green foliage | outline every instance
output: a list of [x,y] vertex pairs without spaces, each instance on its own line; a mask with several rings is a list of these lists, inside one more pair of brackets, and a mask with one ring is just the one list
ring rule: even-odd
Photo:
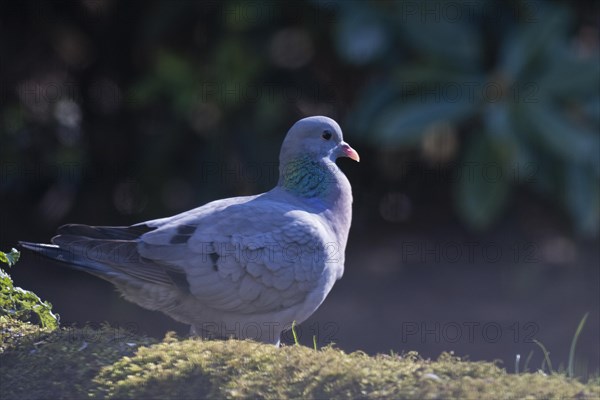
[[[469,177],[463,175],[455,183],[457,214],[472,228],[481,230],[490,227],[503,211],[513,190],[520,185],[529,187],[546,197],[551,197],[568,212],[578,233],[588,236],[597,236],[600,225],[600,191],[597,184],[600,174],[598,109],[600,77],[600,61],[596,50],[583,55],[571,39],[572,17],[568,9],[556,3],[519,1],[510,3],[491,2],[498,11],[492,15],[474,12],[471,3],[453,3],[456,19],[444,14],[447,9],[444,0],[410,4],[399,1],[390,3],[362,3],[360,9],[342,6],[341,22],[360,12],[368,22],[371,31],[380,31],[399,38],[399,49],[417,54],[397,66],[397,52],[389,52],[384,56],[362,58],[368,68],[388,70],[388,74],[364,87],[354,110],[353,119],[348,125],[374,144],[406,149],[418,149],[432,133],[431,127],[443,123],[450,124],[461,139],[454,164],[459,169],[475,164],[476,174]],[[339,54],[349,62],[354,62],[352,31],[336,38]],[[501,173],[497,179],[486,179],[481,173],[489,166],[499,166]],[[534,172],[526,176],[514,174],[526,168]],[[434,158],[429,162],[448,162]]]
[[9,267],[11,267],[18,261],[20,257],[20,253],[16,249],[12,248],[10,252],[11,253],[5,253],[1,251],[0,252],[0,263],[8,264]]
[[[49,20],[59,21],[65,12],[75,16],[67,32],[34,46],[16,45],[3,57],[9,60],[29,59],[36,68],[21,70],[20,63],[7,63],[23,78],[6,80],[8,98],[1,113],[3,140],[0,154],[8,167],[1,188],[20,187],[12,196],[35,200],[46,184],[64,207],[52,212],[44,209],[47,219],[59,221],[74,204],[75,193],[106,204],[95,192],[119,193],[141,207],[115,207],[124,214],[145,212],[144,218],[184,209],[216,197],[268,189],[275,181],[266,171],[256,182],[245,178],[230,182],[219,173],[207,173],[206,165],[218,164],[222,170],[246,171],[256,163],[275,161],[278,144],[291,121],[304,114],[327,114],[337,118],[356,148],[371,146],[377,152],[404,150],[403,162],[417,156],[423,168],[463,168],[476,159],[479,176],[489,166],[500,168],[501,177],[491,183],[480,176],[452,181],[456,212],[465,224],[477,230],[488,229],[502,216],[514,192],[524,189],[550,199],[570,217],[575,231],[586,236],[597,236],[600,225],[600,160],[597,155],[600,144],[600,61],[596,42],[588,37],[596,27],[586,16],[587,10],[599,10],[582,2],[518,0],[510,1],[339,1],[249,2],[230,0],[208,5],[198,2],[152,2],[146,11],[129,20],[130,4],[110,1],[101,28],[121,33],[110,38],[81,29],[87,23],[76,2],[44,10]],[[90,59],[80,64],[75,75],[59,65],[70,65],[66,43],[77,43],[75,54],[94,56],[115,70],[105,78]],[[23,12],[29,25],[8,25],[7,37],[18,36],[18,28],[44,36],[33,10]],[[120,164],[102,186],[83,185],[85,174],[104,175],[103,166]],[[85,122],[74,127],[56,120],[66,99],[79,117],[66,120]],[[404,168],[391,163],[384,166],[374,162],[360,165],[364,176],[378,176],[377,168]],[[439,126],[448,126],[449,145],[437,140]],[[124,178],[140,184],[128,192],[119,181]],[[115,151],[96,151],[102,143],[110,143]],[[36,171],[35,180],[17,171]],[[168,195],[178,188],[185,196]],[[45,154],[41,157],[20,157],[24,154]],[[429,194],[426,183],[417,189]],[[57,141],[42,140],[55,134]]]
[[[52,313],[52,305],[46,301],[42,301],[35,293],[23,289],[19,287],[15,287],[11,278],[6,272],[0,269],[0,316],[9,316],[18,320],[36,323],[45,328],[54,329],[58,328],[58,315]],[[15,249],[13,249],[8,254],[0,251],[0,261],[11,266],[18,261],[20,253]]]
[[459,215],[473,227],[477,229],[482,229],[490,225],[493,221],[494,216],[498,214],[506,200],[509,189],[508,178],[496,172],[492,166],[500,166],[505,162],[500,146],[495,145],[494,141],[482,134],[475,137],[467,144],[463,161],[464,165],[455,187],[456,191],[456,204]]
[[62,329],[51,332],[19,321],[2,317],[0,321],[0,373],[3,378],[0,395],[4,399],[39,398],[140,398],[151,399],[208,398],[261,398],[270,399],[293,398],[363,398],[376,399],[399,398],[409,399],[440,398],[478,399],[485,398],[544,398],[551,399],[572,398],[591,399],[600,396],[600,385],[593,382],[585,384],[558,374],[549,376],[539,373],[510,374],[492,363],[466,361],[445,352],[435,361],[422,359],[415,353],[369,356],[361,352],[348,354],[329,346],[317,351],[303,346],[277,347],[248,341],[205,341],[198,339],[179,339],[169,334],[161,343],[104,325],[101,329]]

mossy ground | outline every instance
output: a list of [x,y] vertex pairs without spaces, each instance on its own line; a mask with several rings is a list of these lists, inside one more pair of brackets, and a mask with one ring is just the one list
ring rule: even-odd
[[600,386],[597,382],[584,384],[561,375],[546,376],[540,373],[508,374],[493,363],[464,361],[444,353],[437,361],[423,360],[417,354],[369,356],[359,352],[348,354],[331,347],[318,350],[297,346],[279,348],[248,341],[203,341],[199,339],[184,339],[168,336],[161,342],[105,326],[99,329],[85,328],[66,328],[50,330],[6,317],[0,317],[0,398],[7,399],[161,398],[184,399],[213,398],[324,398],[491,399],[600,398]]

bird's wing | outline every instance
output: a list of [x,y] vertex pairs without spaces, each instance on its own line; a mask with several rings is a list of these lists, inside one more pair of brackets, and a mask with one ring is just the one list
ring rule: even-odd
[[[171,269],[176,268],[187,283],[189,292],[208,307],[222,311],[244,313],[268,312],[289,307],[303,301],[309,292],[316,288],[328,264],[336,261],[327,257],[330,233],[317,216],[286,203],[260,197],[237,203],[218,201],[169,219],[150,221],[148,225],[158,228],[141,236],[136,250],[145,262],[136,267],[136,275],[150,280],[155,279],[153,268],[148,268],[148,262],[152,265],[168,265]],[[168,275],[171,280],[175,274],[172,270]]]

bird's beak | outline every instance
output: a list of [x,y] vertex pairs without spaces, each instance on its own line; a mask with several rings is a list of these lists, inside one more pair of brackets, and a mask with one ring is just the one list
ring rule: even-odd
[[340,150],[343,155],[344,156],[349,158],[357,162],[361,161],[359,155],[351,146],[344,142],[341,142],[339,146]]

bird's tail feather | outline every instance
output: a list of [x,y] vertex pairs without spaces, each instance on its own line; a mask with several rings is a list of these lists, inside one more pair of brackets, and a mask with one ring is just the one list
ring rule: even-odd
[[21,241],[18,243],[25,248],[33,251],[45,257],[58,261],[71,268],[87,272],[108,280],[112,274],[108,267],[88,257],[81,253],[75,252],[55,244],[46,244]]
[[163,285],[177,285],[173,278],[173,274],[182,274],[179,267],[159,263],[144,257],[138,251],[138,238],[145,233],[154,229],[142,224],[129,227],[99,227],[80,225],[66,225],[58,229],[58,235],[52,238],[52,244],[44,244],[28,242],[19,242],[22,246],[43,256],[63,263],[71,268],[87,272],[114,283],[121,282],[127,282],[131,284],[140,284],[147,283]]
[[62,225],[58,230],[58,235],[52,239],[52,244],[43,244],[23,241],[19,242],[24,248],[31,250],[43,256],[63,263],[72,268],[84,271],[106,279],[122,274],[115,267],[119,265],[125,265],[132,261],[136,261],[140,258],[136,251],[134,241],[142,235],[155,229],[143,223],[138,225],[117,227],[105,226],[92,226],[77,224]]

